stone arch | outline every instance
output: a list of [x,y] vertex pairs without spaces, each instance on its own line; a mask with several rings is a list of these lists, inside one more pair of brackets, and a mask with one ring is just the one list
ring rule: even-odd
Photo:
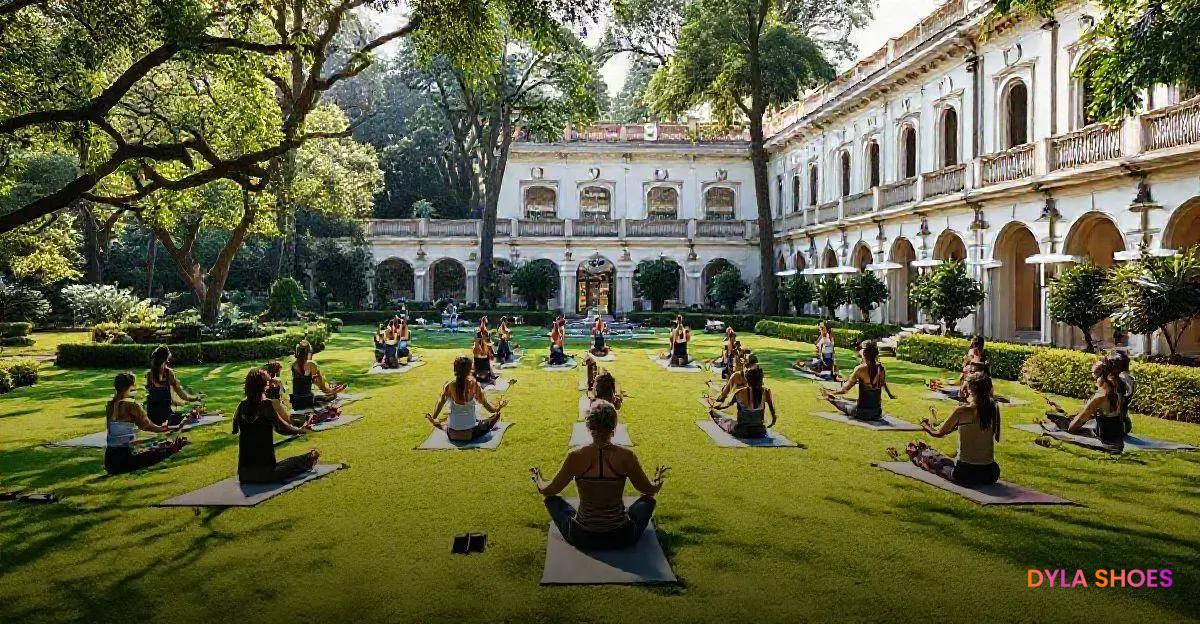
[[1039,338],[1042,327],[1040,274],[1038,265],[1028,263],[1027,258],[1039,254],[1040,250],[1036,237],[1023,222],[1011,222],[1002,229],[993,248],[993,258],[1002,264],[990,274],[990,300],[992,308],[993,334],[998,338],[1010,340],[1034,340]]
[[735,218],[736,192],[730,186],[716,185],[710,187],[704,191],[704,220],[731,220]]
[[941,167],[950,167],[959,164],[959,123],[957,110],[951,106],[947,106],[942,110],[938,121],[939,139],[938,143],[939,161]]
[[677,219],[679,212],[679,192],[676,186],[659,184],[650,187],[646,192],[647,219]]
[[1114,254],[1125,250],[1124,238],[1115,222],[1105,213],[1095,211],[1084,214],[1074,222],[1065,237],[1064,253],[1081,257],[1095,265],[1110,267],[1115,265]]
[[612,192],[604,186],[592,184],[582,187],[579,192],[580,218],[587,220],[601,220],[606,221],[612,218]]
[[822,268],[833,268],[839,266],[837,255],[832,247],[827,246],[824,251],[822,257]]
[[[674,292],[664,301],[664,307],[668,308],[675,307],[681,307],[683,300],[684,284],[683,286],[684,274],[683,269],[679,262],[673,258],[661,255],[656,258],[648,258],[642,262],[664,259],[675,266],[678,278],[675,287]],[[638,274],[641,268],[641,263],[640,261],[634,270],[634,280],[636,284]],[[644,305],[650,304],[649,300],[641,299]]]
[[966,258],[966,245],[963,239],[958,233],[953,230],[947,229],[942,232],[936,240],[933,252],[933,258],[937,260],[949,260],[964,261]]
[[432,301],[450,298],[459,303],[465,302],[466,296],[466,270],[464,265],[457,259],[445,257],[432,262],[429,268],[430,290]]
[[916,273],[911,266],[912,262],[916,260],[915,248],[907,238],[899,237],[893,242],[889,256],[890,262],[900,265],[900,268],[890,270],[887,275],[887,281],[890,294],[889,299],[890,312],[889,316],[892,322],[907,324],[915,323],[917,319],[917,311],[911,300],[909,294],[912,284],[916,277]]
[[546,185],[530,185],[525,188],[522,196],[524,208],[523,213],[526,218],[536,219],[541,218],[554,218],[557,214],[557,191],[554,187]]
[[408,261],[397,257],[389,257],[379,263],[375,268],[375,299],[381,305],[390,306],[396,302],[413,300],[415,296],[415,275],[413,267]]
[[576,285],[577,291],[574,295],[576,312],[585,314],[594,308],[602,314],[612,314],[617,310],[616,295],[616,265],[607,257],[598,254],[581,261],[576,268]]
[[899,177],[903,179],[914,178],[918,172],[918,138],[915,126],[907,122],[901,125],[898,135],[899,156],[897,160],[899,167]]
[[868,245],[864,242],[860,241],[854,248],[851,257],[851,265],[860,271],[865,271],[867,266],[874,263],[874,257]]
[[1030,119],[1030,93],[1027,85],[1022,78],[1012,78],[1002,85],[1000,93],[1000,114],[1001,148],[1007,149],[1029,143],[1031,126]]
[[844,197],[850,195],[852,191],[852,177],[851,158],[849,150],[842,150],[838,157],[840,178],[840,196]]
[[1164,230],[1163,241],[1163,247],[1179,250],[1200,244],[1200,195],[1186,201],[1173,211]]
[[868,189],[880,186],[882,181],[881,170],[880,144],[876,138],[871,138],[867,140],[864,150],[865,172],[865,188]]
[[808,171],[808,205],[813,207],[817,206],[819,199],[819,172],[817,164],[814,162],[809,164]]
[[802,251],[799,250],[794,253],[794,267],[798,272],[807,269],[807,259]]
[[709,295],[711,289],[712,283],[716,276],[730,268],[736,268],[734,264],[724,258],[716,258],[709,261],[702,270],[701,277],[703,288],[702,298],[706,305],[712,306],[716,304],[711,299]]

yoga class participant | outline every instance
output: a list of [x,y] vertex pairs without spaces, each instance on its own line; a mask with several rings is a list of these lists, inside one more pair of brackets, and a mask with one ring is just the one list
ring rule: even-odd
[[1110,361],[1109,371],[1114,380],[1114,384],[1120,393],[1122,417],[1127,433],[1132,430],[1132,422],[1129,416],[1129,411],[1136,385],[1134,379],[1130,373],[1130,359],[1126,351],[1115,351],[1106,358]]
[[311,417],[311,423],[315,424],[333,420],[341,416],[341,409],[335,404],[327,404],[315,411],[309,413],[291,414],[290,405],[284,403],[283,398],[286,392],[281,376],[282,364],[274,359],[266,363],[262,369],[268,374],[268,385],[265,395],[272,402],[278,404],[278,408],[282,413],[290,414],[290,421],[299,426]]
[[814,359],[806,361],[802,359],[796,361],[792,367],[796,370],[807,372],[831,381],[841,381],[835,358],[835,343],[831,328],[827,321],[821,321],[818,326],[819,332],[815,345],[816,355]]
[[722,379],[728,379],[732,372],[734,365],[734,360],[738,357],[741,343],[737,340],[735,330],[730,326],[726,326],[725,331],[725,337],[722,343],[721,369],[721,375]]
[[690,358],[688,354],[688,343],[691,339],[691,330],[684,325],[684,320],[682,314],[677,315],[677,316],[671,344],[671,350],[670,365],[684,367],[690,363]]
[[[948,458],[922,441],[915,441],[908,444],[904,452],[912,463],[922,469],[964,486],[978,486],[993,484],[1000,478],[1000,468],[994,459],[994,444],[1000,440],[1000,414],[998,406],[992,399],[992,382],[987,376],[973,372],[964,381],[967,402],[958,406],[940,426],[934,426],[928,417],[920,422],[926,433],[937,438],[945,437],[954,431],[958,432],[958,450],[955,459]],[[888,453],[895,460],[900,456],[895,448],[889,448]],[[936,408],[930,405],[931,417],[937,418]]]
[[398,339],[399,333],[394,319],[387,323],[383,336],[384,350],[384,356],[381,364],[382,368],[390,369],[399,368],[398,353]]
[[981,365],[986,366],[988,362],[985,350],[985,338],[980,335],[976,335],[971,339],[968,350],[964,355],[959,377],[953,380],[945,380],[938,378],[927,379],[926,386],[933,391],[946,393],[954,398],[957,394],[956,386],[960,386],[969,374],[979,371]]
[[503,316],[497,329],[498,345],[494,354],[497,361],[502,364],[512,363],[515,359],[515,356],[511,342],[511,331],[508,326],[508,316]]
[[386,353],[386,339],[385,337],[388,324],[380,324],[378,328],[373,335],[374,354],[376,364],[383,364]]
[[181,419],[173,428],[152,422],[143,408],[131,395],[136,379],[130,371],[117,374],[114,380],[114,397],[106,404],[106,444],[104,463],[106,472],[111,475],[122,474],[155,465],[182,449],[189,442],[185,436],[148,445],[146,449],[135,452],[134,446],[139,444],[136,433],[140,430],[155,433],[179,432],[186,423]]
[[282,435],[298,435],[311,431],[311,419],[301,427],[292,426],[287,413],[280,408],[278,403],[267,398],[266,393],[270,383],[266,370],[254,369],[247,374],[244,384],[245,397],[239,404],[235,413],[232,432],[239,437],[238,478],[241,483],[283,483],[311,469],[319,459],[319,451],[313,449],[302,455],[295,456],[276,462],[273,433],[278,432]]
[[[725,400],[733,391],[746,385],[745,371],[752,366],[758,366],[758,359],[756,354],[752,354],[746,355],[740,351],[734,362],[734,369],[730,376],[723,385],[719,394],[713,400],[718,403]],[[706,394],[702,398],[709,398]]]
[[586,381],[586,390],[589,394],[594,391],[596,378],[599,369],[598,364],[594,358],[589,354],[584,356],[585,379]]
[[147,396],[146,401],[146,409],[150,421],[157,425],[167,424],[175,425],[182,421],[193,420],[199,416],[203,407],[197,404],[185,414],[174,410],[176,394],[184,403],[197,403],[203,399],[203,394],[191,395],[180,384],[174,372],[168,365],[171,359],[171,352],[166,345],[157,347],[152,353],[150,367],[146,379]]
[[[545,481],[539,467],[530,468],[531,479],[542,495],[550,517],[568,543],[580,549],[611,549],[631,546],[639,540],[651,520],[656,504],[654,497],[662,488],[668,466],[659,466],[652,479],[646,476],[633,450],[610,443],[617,427],[618,415],[616,408],[606,401],[595,401],[588,412],[586,425],[593,438],[592,443],[570,451],[557,474],[550,482]],[[579,494],[578,510],[558,495],[574,480]],[[626,509],[623,499],[626,479],[642,496]]]
[[[865,340],[860,344],[859,355],[862,363],[857,366],[842,388],[833,391],[823,388],[820,395],[839,411],[853,419],[868,421],[881,419],[883,415],[881,400],[882,393],[886,392],[889,398],[896,399],[886,381],[886,372],[883,365],[878,362],[878,348],[874,340]],[[853,402],[839,398],[857,385],[859,389],[857,400]]]
[[492,370],[491,361],[493,354],[491,344],[487,341],[486,336],[482,330],[478,330],[476,334],[472,349],[474,378],[478,382],[483,385],[493,383],[499,376]]
[[404,365],[411,364],[414,358],[411,349],[411,332],[406,319],[401,318],[393,322],[396,324],[395,341],[395,360],[398,365],[402,361]]
[[[1092,373],[1097,390],[1078,414],[1072,418],[1057,403],[1047,400],[1054,410],[1045,412],[1052,425],[1053,429],[1043,423],[1043,427],[1096,438],[1102,443],[1104,450],[1114,453],[1122,453],[1124,446],[1124,438],[1131,430],[1131,422],[1126,418],[1123,410],[1119,376],[1112,371],[1118,366],[1110,359],[1102,359],[1093,364]],[[1093,418],[1096,422],[1093,427],[1084,427]]]
[[484,337],[486,341],[490,343],[491,339],[490,334],[490,330],[488,324],[488,320],[486,315],[480,317],[478,328],[477,326],[477,333],[481,333]]
[[[433,426],[446,432],[448,438],[453,441],[470,441],[486,435],[495,428],[501,417],[501,410],[508,405],[507,399],[500,399],[494,407],[489,402],[483,390],[471,375],[472,363],[468,358],[460,356],[453,361],[454,379],[445,384],[434,411],[424,415]],[[491,416],[482,420],[477,418],[477,405],[481,405]],[[449,402],[449,413],[444,421],[437,419],[442,409]]]
[[605,342],[605,333],[609,330],[602,317],[598,316],[591,330],[593,341],[593,345],[589,351],[593,355],[599,357],[604,357],[608,355],[610,351]]
[[615,378],[612,373],[606,370],[602,370],[595,376],[594,389],[589,395],[593,401],[599,400],[606,401],[619,411],[626,395],[623,391],[618,390]]
[[[318,365],[311,360],[312,348],[306,339],[297,344],[295,352],[295,360],[291,366],[292,380],[292,391],[290,395],[290,401],[293,409],[303,409],[313,407],[319,403],[325,403],[335,400],[338,394],[346,388],[345,384],[340,383],[330,385],[324,377]],[[314,384],[325,394],[318,396],[313,393]]]
[[[755,363],[745,369],[744,374],[746,384],[735,390],[729,402],[723,405],[718,401],[709,400],[709,415],[721,429],[737,438],[762,438],[767,436],[768,431],[776,422],[777,416],[770,389],[763,387],[763,369]],[[736,405],[736,418],[731,418],[720,411]],[[765,423],[765,413],[769,408],[771,415],[771,423]]]
[[567,357],[565,353],[565,319],[559,317],[553,324],[550,334],[550,347],[548,363],[553,366],[559,366],[567,364]]

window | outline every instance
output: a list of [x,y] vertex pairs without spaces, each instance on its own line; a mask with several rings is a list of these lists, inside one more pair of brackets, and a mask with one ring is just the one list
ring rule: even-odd
[[909,124],[905,124],[901,130],[901,143],[902,158],[901,162],[902,166],[901,172],[903,179],[911,178],[917,176],[917,136],[915,128]]
[[818,170],[816,164],[810,164],[809,169],[809,185],[808,204],[811,206],[816,206],[818,202],[819,191],[818,180]]
[[549,218],[554,218],[556,213],[557,194],[553,188],[542,186],[530,186],[525,191],[525,216],[530,219]]
[[1023,145],[1029,142],[1028,125],[1028,89],[1021,80],[1014,80],[1007,89],[1004,101],[1004,116],[1006,123],[1005,143],[1004,148],[1008,148]]
[[784,193],[784,189],[783,176],[778,174],[776,181],[776,199],[777,197],[775,215],[779,216],[783,213]]
[[725,187],[712,187],[706,191],[704,195],[705,219],[710,220],[731,220],[735,218],[734,210],[735,194],[732,188]]
[[841,177],[841,193],[842,197],[850,195],[851,191],[851,167],[850,156],[848,152],[842,151],[839,157]]
[[801,177],[797,174],[792,176],[792,206],[793,212],[799,212],[801,208]]
[[942,167],[948,167],[958,165],[958,122],[956,109],[948,108],[943,111],[941,127],[942,141]]
[[596,186],[589,186],[582,189],[580,198],[581,217],[586,220],[607,220],[611,218],[611,195],[608,189]]
[[878,141],[872,139],[868,144],[867,150],[868,168],[868,188],[878,187],[881,181],[880,170],[880,150]]
[[656,186],[649,190],[647,196],[647,211],[649,219],[676,219],[678,214],[678,192],[674,187],[666,186]]

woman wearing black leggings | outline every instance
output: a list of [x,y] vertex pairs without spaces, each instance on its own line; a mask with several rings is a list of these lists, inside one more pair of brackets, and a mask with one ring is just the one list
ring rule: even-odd
[[311,420],[301,427],[295,427],[290,423],[288,415],[277,402],[267,399],[266,394],[269,383],[269,376],[264,370],[256,368],[247,375],[244,386],[245,399],[239,404],[234,417],[233,433],[240,435],[239,442],[238,472],[239,480],[244,483],[283,483],[312,468],[319,457],[318,451],[314,449],[305,454],[288,458],[282,461],[276,461],[273,442],[273,431],[285,435],[297,435],[311,431]]
[[182,420],[173,427],[156,424],[149,419],[145,409],[130,396],[136,379],[132,373],[124,372],[117,375],[114,380],[114,397],[108,403],[106,409],[106,424],[107,436],[104,462],[106,473],[113,475],[131,472],[157,464],[182,449],[188,442],[185,437],[160,442],[135,452],[134,447],[138,445],[137,432],[141,430],[156,433],[167,433],[181,430],[186,423]]

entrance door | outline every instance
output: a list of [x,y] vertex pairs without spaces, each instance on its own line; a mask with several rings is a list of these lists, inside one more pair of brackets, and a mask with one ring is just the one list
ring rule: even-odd
[[580,271],[577,276],[578,291],[577,302],[577,313],[585,314],[593,309],[604,315],[611,314],[614,308],[613,293],[613,276],[611,272],[596,274],[592,274],[585,271]]

